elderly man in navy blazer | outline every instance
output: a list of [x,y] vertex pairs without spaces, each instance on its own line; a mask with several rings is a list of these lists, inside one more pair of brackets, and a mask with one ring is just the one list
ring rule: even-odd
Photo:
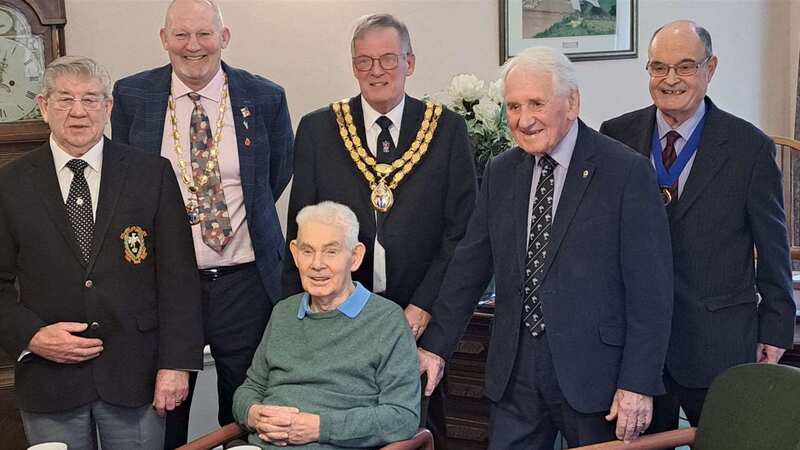
[[653,396],[664,393],[662,374],[672,310],[672,265],[667,220],[648,160],[629,148],[590,129],[578,119],[580,99],[574,66],[561,53],[539,46],[525,51],[504,65],[503,76],[508,122],[518,146],[494,158],[485,170],[477,205],[463,240],[458,244],[433,310],[433,321],[421,340],[420,369],[428,373],[428,393],[440,378],[445,361],[450,357],[491,274],[496,277],[495,321],[487,360],[486,395],[491,401],[490,449],[552,449],[557,430],[563,434],[571,447],[615,439],[634,440],[650,423]]
[[[293,136],[285,95],[281,87],[264,78],[229,66],[221,61],[221,53],[230,41],[230,30],[224,26],[219,8],[210,0],[175,0],[169,6],[160,39],[171,60],[169,65],[130,76],[117,82],[114,89],[115,108],[112,117],[113,136],[116,141],[131,144],[171,160],[181,185],[187,217],[192,226],[196,255],[203,283],[203,302],[206,338],[216,362],[219,396],[219,420],[221,424],[232,422],[231,404],[233,392],[242,382],[275,302],[279,300],[279,284],[284,243],[275,203],[291,177]],[[167,448],[185,442],[189,405],[168,416]],[[184,415],[177,429],[173,424],[178,412]]]
[[[653,431],[663,431],[678,427],[678,408],[682,407],[692,425],[697,425],[707,390],[714,378],[728,367],[747,362],[777,363],[785,350],[792,347],[795,316],[795,306],[792,298],[791,267],[780,172],[775,161],[775,146],[771,139],[753,125],[718,108],[705,94],[719,61],[712,51],[711,36],[707,30],[690,21],[676,21],[659,28],[651,39],[647,69],[650,75],[650,92],[655,104],[604,122],[600,131],[629,145],[652,160],[668,211],[673,250],[675,311],[665,373],[668,394],[655,400]],[[758,255],[757,265],[754,260],[754,248]]]

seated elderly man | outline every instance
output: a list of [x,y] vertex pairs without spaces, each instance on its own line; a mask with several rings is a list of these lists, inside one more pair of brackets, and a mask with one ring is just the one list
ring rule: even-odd
[[290,250],[299,271],[304,292],[290,297],[276,305],[243,384],[235,392],[233,411],[236,420],[250,431],[249,442],[264,448],[306,444],[304,448],[325,449],[374,447],[411,437],[418,426],[420,390],[415,341],[406,323],[402,309],[394,303],[369,291],[350,277],[362,262],[366,247],[357,241],[359,225],[355,214],[344,205],[328,201],[303,208],[296,216],[298,237],[290,243]]

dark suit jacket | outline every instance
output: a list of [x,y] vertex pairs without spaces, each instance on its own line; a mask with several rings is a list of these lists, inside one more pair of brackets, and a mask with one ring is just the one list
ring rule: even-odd
[[[451,111],[444,109],[428,152],[394,192],[395,204],[385,216],[383,231],[386,256],[387,288],[383,295],[404,307],[412,304],[429,311],[438,293],[442,278],[458,241],[463,237],[469,217],[474,207],[476,187],[472,152],[463,118]],[[372,291],[373,277],[373,253],[376,230],[375,211],[371,204],[369,186],[363,175],[356,167],[342,143],[335,117],[329,106],[306,115],[299,124],[295,146],[295,180],[291,191],[288,219],[287,242],[297,235],[296,213],[305,206],[329,199],[347,205],[354,211],[360,223],[359,241],[366,245],[367,253],[360,269],[352,276]],[[398,149],[408,149],[418,130],[426,107],[421,101],[407,96],[398,142]],[[303,291],[293,259],[289,256],[285,261],[283,280],[283,297]],[[350,99],[352,115],[362,141],[366,144],[360,96]]]
[[[103,151],[103,161],[92,253],[88,264],[84,263],[68,220],[49,143],[0,169],[0,345],[12,356],[20,355],[39,328],[58,322],[96,322],[100,325],[92,334],[103,340],[104,351],[97,358],[78,364],[59,364],[31,354],[16,365],[16,394],[20,409],[32,412],[51,412],[68,410],[100,398],[115,405],[137,407],[152,402],[157,368],[201,369],[203,344],[199,282],[189,228],[182,211],[177,182],[168,161],[106,140]],[[139,226],[146,231],[145,245],[149,254],[139,265],[125,261],[121,235],[128,226]]]
[[[585,414],[608,410],[617,387],[648,395],[663,394],[662,373],[672,310],[672,272],[667,219],[655,183],[654,173],[647,160],[619,143],[601,135],[580,123],[577,140],[555,215],[540,293],[542,300],[548,340],[559,385],[571,407]],[[487,364],[486,395],[495,402],[502,398],[515,362],[521,329],[529,197],[535,158],[516,147],[492,159],[485,170],[477,205],[464,239],[459,243],[433,310],[433,321],[422,338],[420,346],[449,359],[491,274],[496,278],[496,306]]]
[[[754,361],[757,341],[789,349],[792,345],[795,307],[792,297],[790,258],[783,206],[781,176],[775,161],[775,146],[769,138],[751,124],[719,109],[707,98],[707,119],[691,171],[679,200],[668,209],[675,271],[674,279],[675,309],[666,368],[678,383],[689,388],[706,388],[719,373],[733,365]],[[656,111],[655,105],[606,121],[601,128],[602,132],[627,144],[649,158]],[[754,245],[758,254],[757,271],[754,266]],[[756,290],[761,294],[762,302],[757,306]]]
[[[284,247],[284,241],[275,204],[291,177],[293,136],[284,89],[262,77],[228,66],[223,61],[222,66],[229,79],[229,96],[236,129],[241,180],[245,204],[247,224],[255,253],[256,261],[265,290],[274,303],[279,299],[280,270]],[[114,87],[114,106],[111,120],[114,141],[132,145],[154,154],[160,154],[168,99],[171,87],[171,66],[167,65],[118,80]],[[244,111],[250,112],[246,118]]]

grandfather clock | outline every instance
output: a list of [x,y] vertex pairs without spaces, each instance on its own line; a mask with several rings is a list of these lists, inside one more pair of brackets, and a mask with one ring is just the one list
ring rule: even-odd
[[[45,142],[50,134],[37,109],[35,98],[40,90],[45,66],[54,59],[65,54],[64,33],[66,18],[64,0],[0,0],[0,166]],[[7,355],[0,349],[0,424],[2,449],[25,449],[27,445],[17,410],[14,403],[14,361],[18,355]]]

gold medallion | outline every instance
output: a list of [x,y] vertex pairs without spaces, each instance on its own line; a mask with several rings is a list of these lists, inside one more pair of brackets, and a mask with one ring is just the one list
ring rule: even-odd
[[120,237],[123,243],[124,258],[131,263],[137,265],[143,262],[146,258],[148,253],[145,243],[145,238],[148,234],[144,229],[138,226],[131,226],[126,228],[125,228]]
[[379,211],[385,213],[392,207],[394,200],[392,192],[382,179],[381,179],[374,189],[372,190],[370,198],[374,208]]
[[673,196],[671,192],[669,187],[661,187],[661,193],[663,201],[665,206],[669,205],[672,201],[673,200]]

